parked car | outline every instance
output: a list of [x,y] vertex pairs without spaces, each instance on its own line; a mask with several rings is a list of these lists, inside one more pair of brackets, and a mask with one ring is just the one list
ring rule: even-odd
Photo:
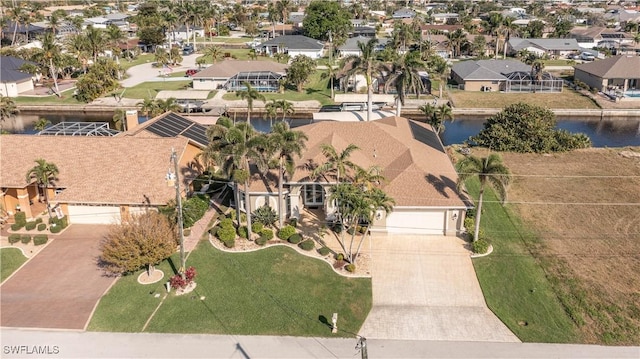
[[183,48],[183,54],[184,56],[193,54],[194,53],[194,49],[193,45],[185,45]]
[[187,71],[186,69],[185,76],[190,77],[199,72],[199,70],[197,69],[188,69]]
[[583,52],[580,56],[581,59],[585,61],[591,61],[595,60],[595,56],[592,54],[587,52]]

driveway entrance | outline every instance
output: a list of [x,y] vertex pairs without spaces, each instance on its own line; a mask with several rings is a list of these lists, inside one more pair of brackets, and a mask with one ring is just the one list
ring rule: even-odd
[[520,341],[487,307],[464,241],[455,237],[403,235],[373,235],[371,259],[373,295],[373,307],[359,334],[367,338],[378,339],[516,342]]
[[71,226],[25,265],[1,286],[0,309],[1,315],[0,326],[8,327],[51,328],[83,330],[96,303],[116,278],[105,277],[97,265],[96,260],[99,254],[99,243],[109,227],[105,226],[75,224]]

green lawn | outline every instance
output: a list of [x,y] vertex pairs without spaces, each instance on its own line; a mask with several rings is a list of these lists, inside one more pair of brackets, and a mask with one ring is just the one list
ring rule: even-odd
[[2,282],[7,278],[23,264],[27,259],[18,248],[2,248],[0,251],[0,265],[1,269],[0,276],[0,282]]
[[[252,60],[249,56],[249,49],[225,49],[227,48],[219,50],[224,57],[226,53],[232,58],[240,60]],[[256,60],[263,61],[276,61],[275,58],[264,56],[257,56]],[[205,60],[206,60],[205,64],[212,64],[211,56],[207,56]],[[218,60],[222,62],[222,59]]]
[[[206,241],[202,241],[188,258],[187,265],[197,268],[197,288],[186,296],[176,296],[172,293],[168,296],[147,327],[148,332],[316,336],[331,336],[329,327],[321,322],[321,317],[330,318],[333,312],[339,312],[340,336],[350,337],[359,330],[372,306],[371,279],[348,279],[335,274],[326,263],[300,255],[292,249],[284,247],[274,247],[255,252],[230,254],[215,249]],[[120,279],[102,299],[89,325],[89,330],[139,332],[161,299],[153,297],[152,293],[165,293],[160,283],[149,287],[136,284],[137,273]],[[158,267],[164,270],[169,267],[166,262]],[[177,264],[177,255],[173,259]]]
[[[503,108],[511,104],[519,102],[523,102],[553,109],[557,108],[562,109],[597,109],[599,108],[595,102],[589,98],[571,89],[565,88],[561,93],[511,93],[483,92],[456,90],[449,90],[450,97],[457,108]],[[437,87],[432,87],[432,93],[437,93]]]
[[125,71],[127,70],[131,67],[139,65],[148,62],[153,62],[154,60],[154,54],[145,54],[147,53],[139,55],[135,60],[130,61],[126,59],[121,59],[120,64],[120,65]]
[[[528,250],[526,242],[536,240],[533,234],[525,228],[518,217],[508,208],[500,205],[492,191],[485,191],[485,200],[481,222],[481,228],[494,247],[493,253],[488,256],[474,259],[473,263],[488,306],[523,342],[569,343],[577,340],[576,328],[557,297],[541,266]],[[472,195],[477,198],[479,184],[477,180],[466,182],[467,187]]]
[[20,96],[13,98],[14,102],[18,105],[22,104],[35,105],[84,105],[85,103],[78,101],[73,95],[75,88],[71,88],[61,92],[62,96],[58,97],[54,95],[48,96]]
[[155,98],[158,92],[162,90],[178,90],[190,88],[191,80],[186,80],[184,81],[168,81],[148,82],[142,83],[131,88],[127,88],[122,97],[136,99]]
[[252,41],[255,38],[251,37],[224,37],[220,36],[210,37],[206,36],[208,37],[196,37],[196,42],[199,43],[236,43],[234,44],[240,43],[244,43]]

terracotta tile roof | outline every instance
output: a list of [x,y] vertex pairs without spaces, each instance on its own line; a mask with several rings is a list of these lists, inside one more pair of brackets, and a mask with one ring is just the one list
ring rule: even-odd
[[41,158],[56,164],[59,170],[58,180],[54,183],[60,188],[66,188],[51,202],[74,203],[113,204],[144,204],[157,205],[164,204],[176,195],[174,189],[166,185],[165,177],[170,165],[171,148],[175,148],[181,158],[188,142],[185,138],[138,138],[129,136],[105,137],[82,137],[15,135],[1,135],[0,140],[0,187],[22,188],[26,186],[25,175],[35,165],[34,160]]
[[[395,199],[397,206],[435,207],[446,206],[465,207],[464,198],[460,197],[455,189],[457,174],[441,143],[429,125],[398,117],[391,117],[369,122],[343,122],[323,121],[295,128],[305,132],[309,138],[306,144],[307,150],[301,159],[296,161],[299,166],[290,182],[311,182],[309,169],[302,168],[311,160],[317,164],[324,163],[324,158],[320,149],[321,144],[330,143],[340,152],[349,144],[353,143],[360,148],[351,155],[351,160],[360,166],[366,168],[376,165],[380,167],[387,181],[383,186],[384,190]],[[255,185],[265,189],[265,185]],[[277,183],[272,186],[277,189]]]

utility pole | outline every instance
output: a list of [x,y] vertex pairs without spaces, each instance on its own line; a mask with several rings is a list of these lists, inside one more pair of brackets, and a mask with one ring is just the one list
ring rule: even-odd
[[335,78],[333,71],[334,70],[333,65],[333,48],[332,33],[330,29],[328,32],[329,45],[330,43],[329,50],[329,65],[331,68],[329,72],[330,76],[331,95],[331,99],[334,100],[334,76]]
[[185,273],[186,261],[184,249],[184,241],[183,220],[180,187],[179,182],[180,184],[178,169],[178,162],[177,153],[173,147],[172,150],[170,161],[173,162],[174,168],[174,173],[169,172],[167,175],[167,179],[170,183],[173,179],[176,192],[177,214],[177,222],[179,234],[180,246],[180,257],[181,261],[180,265],[179,272],[183,280],[185,279]]

